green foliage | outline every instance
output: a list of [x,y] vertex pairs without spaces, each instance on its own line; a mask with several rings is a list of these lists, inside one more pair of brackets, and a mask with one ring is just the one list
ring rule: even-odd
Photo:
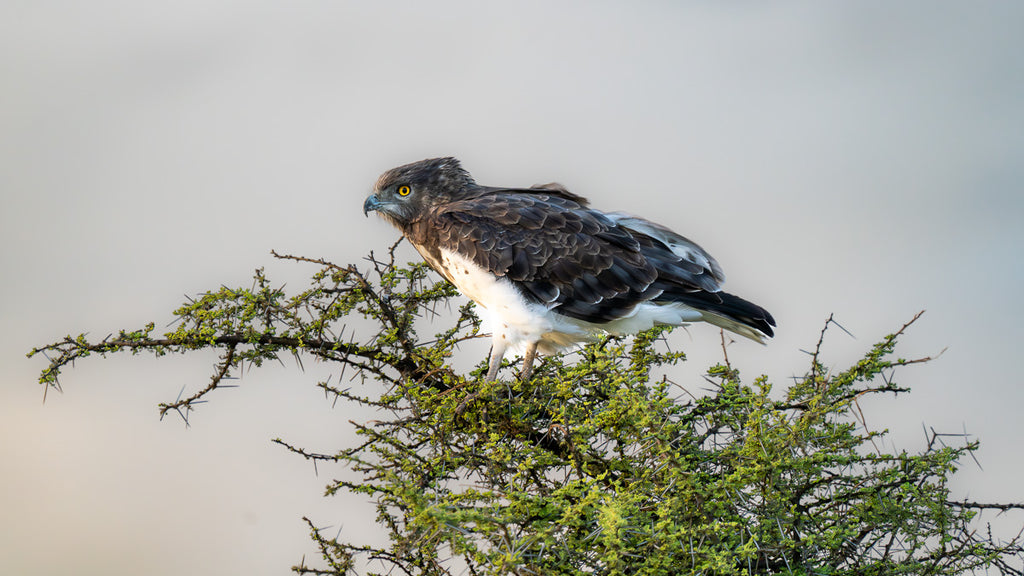
[[[160,406],[187,417],[194,404],[244,363],[255,366],[285,354],[306,354],[337,363],[339,376],[351,369],[368,384],[344,389],[328,381],[317,384],[336,398],[381,408],[378,419],[355,426],[362,442],[327,456],[277,441],[304,458],[346,463],[351,473],[328,486],[328,494],[343,490],[366,495],[377,503],[378,522],[390,534],[390,545],[380,549],[327,537],[310,522],[312,536],[322,552],[324,568],[294,567],[302,574],[343,574],[383,567],[383,573],[467,574],[953,574],[989,570],[1021,575],[1021,540],[999,541],[978,531],[977,514],[985,508],[1020,509],[1020,505],[953,502],[947,483],[961,460],[977,448],[976,441],[948,447],[936,436],[919,452],[877,450],[878,433],[857,425],[858,397],[906,392],[892,381],[896,368],[928,359],[908,360],[891,357],[902,329],[878,342],[854,367],[832,372],[821,363],[816,349],[807,374],[778,395],[764,376],[746,385],[728,363],[712,367],[700,384],[711,389],[696,397],[668,378],[666,368],[686,358],[667,349],[661,327],[629,339],[604,339],[570,355],[544,358],[529,381],[483,382],[484,362],[468,375],[455,372],[447,362],[457,344],[477,336],[478,322],[469,304],[446,314],[453,289],[445,282],[432,282],[424,265],[398,266],[370,258],[370,271],[285,255],[281,257],[322,265],[310,288],[293,296],[271,286],[260,270],[251,289],[220,288],[177,309],[178,327],[161,338],[152,338],[153,325],[93,343],[81,335],[33,351],[51,359],[39,382],[57,387],[60,368],[88,354],[146,350],[161,354],[207,348],[224,350],[210,384],[187,399]],[[450,328],[425,340],[417,335],[445,321]]]

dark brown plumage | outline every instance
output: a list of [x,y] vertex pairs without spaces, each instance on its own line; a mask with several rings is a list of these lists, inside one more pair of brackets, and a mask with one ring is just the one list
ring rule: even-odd
[[364,205],[364,212],[377,211],[399,228],[430,264],[469,296],[499,317],[489,377],[496,375],[495,355],[499,363],[508,342],[527,344],[529,360],[536,345],[547,351],[590,339],[600,332],[633,332],[656,323],[678,323],[705,320],[759,341],[773,334],[774,319],[763,308],[719,290],[725,276],[715,260],[696,244],[662,226],[621,213],[606,213],[590,208],[587,200],[556,184],[524,188],[499,188],[479,186],[454,158],[438,158],[398,167],[383,174]]

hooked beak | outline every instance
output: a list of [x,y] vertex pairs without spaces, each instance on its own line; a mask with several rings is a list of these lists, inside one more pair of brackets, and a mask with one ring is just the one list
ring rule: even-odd
[[363,207],[364,216],[368,216],[369,212],[379,210],[382,204],[379,200],[375,194],[371,194],[365,201]]

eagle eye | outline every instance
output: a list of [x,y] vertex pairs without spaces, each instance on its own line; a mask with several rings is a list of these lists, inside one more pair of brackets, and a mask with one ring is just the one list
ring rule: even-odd
[[406,185],[402,185],[397,188],[397,194],[403,197],[408,196],[411,192],[410,186]]

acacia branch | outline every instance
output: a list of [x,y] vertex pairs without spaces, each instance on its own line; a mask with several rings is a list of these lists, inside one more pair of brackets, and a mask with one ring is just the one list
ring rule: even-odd
[[[1024,511],[1022,503],[950,502],[945,482],[955,461],[975,446],[936,451],[937,434],[922,455],[863,454],[864,442],[885,432],[861,434],[849,420],[852,402],[863,394],[905,391],[889,380],[897,367],[933,359],[893,359],[894,342],[922,313],[882,340],[848,370],[832,375],[822,362],[825,334],[836,321],[830,316],[811,355],[811,368],[786,400],[770,397],[767,386],[744,385],[730,363],[728,341],[721,335],[724,364],[710,373],[723,379],[708,395],[684,404],[672,398],[666,382],[651,384],[650,369],[675,363],[676,356],[653,349],[656,331],[636,336],[631,347],[614,338],[586,347],[573,366],[557,356],[546,359],[529,382],[487,383],[452,369],[446,358],[460,341],[476,336],[479,324],[466,305],[452,327],[420,342],[416,329],[437,323],[430,313],[455,293],[446,283],[430,283],[424,266],[395,267],[394,245],[387,260],[370,257],[365,273],[324,260],[271,252],[275,258],[320,265],[312,286],[292,297],[272,287],[259,270],[251,290],[223,288],[191,301],[176,312],[182,327],[162,338],[151,338],[152,326],[95,341],[69,337],[29,354],[50,354],[41,381],[54,387],[60,368],[90,354],[148,351],[158,355],[222,347],[209,382],[188,398],[160,405],[161,416],[173,409],[187,422],[191,408],[248,362],[256,366],[287,351],[338,362],[330,378],[317,384],[329,395],[376,409],[373,421],[351,424],[363,439],[328,455],[273,440],[309,461],[342,463],[349,474],[328,487],[329,495],[343,489],[375,500],[379,521],[391,534],[391,547],[358,546],[333,539],[306,519],[327,565],[324,569],[295,566],[299,574],[352,574],[356,556],[390,565],[395,573],[450,574],[437,552],[465,553],[470,574],[498,567],[505,573],[640,573],[664,559],[679,571],[706,572],[710,566],[783,572],[845,566],[881,574],[895,563],[928,562],[937,574],[955,574],[984,554],[1004,573],[1020,574],[1006,564],[1020,548],[1020,537],[1004,544],[980,537],[970,524],[971,510]],[[377,329],[358,340],[340,322],[360,315]],[[352,391],[340,385],[349,366],[369,385]],[[735,552],[736,531],[757,548],[755,556]],[[931,546],[945,535],[961,546]]]
[[981,510],[982,509],[995,509],[1004,512],[1012,510],[1024,510],[1024,503],[982,503],[964,500],[965,501],[945,501],[946,505],[960,508]]
[[271,255],[278,259],[312,263],[328,267],[341,272],[350,272],[353,266],[343,267],[321,258],[312,258],[287,254],[280,254],[272,249],[271,251]]
[[212,377],[208,386],[197,392],[187,398],[178,400],[172,403],[161,403],[158,407],[161,420],[167,412],[171,410],[176,411],[186,424],[189,424],[188,414],[192,409],[192,404],[195,403],[208,393],[219,387],[222,380],[229,375],[229,370],[235,363],[235,352],[238,344],[233,343],[227,345],[226,351],[222,358],[218,369]]

